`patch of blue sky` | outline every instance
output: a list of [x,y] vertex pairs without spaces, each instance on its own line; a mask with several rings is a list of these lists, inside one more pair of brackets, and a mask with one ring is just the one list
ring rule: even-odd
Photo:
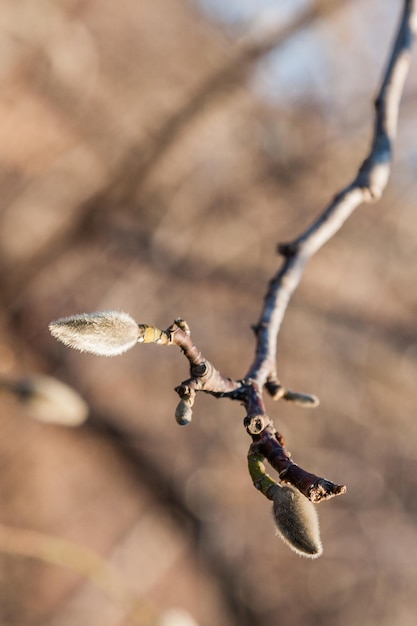
[[330,75],[327,56],[328,50],[313,30],[305,30],[296,34],[282,47],[269,53],[259,62],[252,79],[253,85],[256,92],[268,100],[278,102],[282,105],[295,100],[299,101],[305,98],[313,98],[317,104],[326,102],[329,97],[329,91]]
[[[262,58],[254,72],[252,81],[255,91],[262,97],[270,101],[278,101],[282,104],[289,103],[294,99],[299,99],[308,94],[315,93],[317,103],[324,99],[329,78],[326,69],[325,53],[319,39],[314,31],[306,30],[297,34],[284,46]],[[267,34],[269,26],[288,23],[313,3],[309,0],[230,0],[195,0],[203,12],[209,18],[222,24],[231,35],[253,34],[261,38],[263,30]]]

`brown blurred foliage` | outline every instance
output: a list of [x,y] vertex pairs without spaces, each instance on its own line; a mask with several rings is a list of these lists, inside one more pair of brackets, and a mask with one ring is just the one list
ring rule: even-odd
[[[161,610],[179,606],[189,611],[201,626],[289,626],[414,625],[416,612],[417,497],[416,418],[417,339],[415,183],[416,149],[416,72],[406,85],[392,179],[383,200],[357,213],[341,232],[313,259],[289,309],[280,337],[278,370],[285,386],[318,394],[322,405],[311,412],[271,401],[270,413],[298,464],[349,487],[347,495],[319,507],[324,555],[314,563],[297,558],[274,535],[269,503],[254,491],[245,465],[249,440],[242,426],[243,413],[231,403],[198,396],[191,425],[180,429],[173,419],[177,398],[172,389],[186,377],[186,364],[177,351],[144,345],[112,360],[75,353],[54,342],[47,330],[49,320],[85,310],[122,309],[139,321],[166,328],[179,315],[187,320],[198,348],[227,376],[244,376],[255,346],[249,325],[257,320],[268,280],[278,266],[275,245],[299,234],[314,218],[331,196],[354,175],[366,149],[372,120],[370,102],[383,69],[397,14],[375,2],[356,1],[317,21],[306,30],[322,41],[326,65],[324,97],[309,95],[289,103],[265,101],[253,88],[254,71],[268,72],[264,57],[213,95],[208,92],[195,109],[189,106],[204,81],[225,66],[237,47],[234,37],[200,15],[196,6],[181,1],[3,0],[0,9],[0,261],[1,267],[0,372],[4,377],[47,373],[71,385],[90,403],[91,419],[75,430],[31,421],[11,398],[1,396],[1,523],[60,536],[96,551],[117,567],[136,593]],[[19,556],[0,556],[0,624],[10,626],[126,626],[124,611],[74,572]]]

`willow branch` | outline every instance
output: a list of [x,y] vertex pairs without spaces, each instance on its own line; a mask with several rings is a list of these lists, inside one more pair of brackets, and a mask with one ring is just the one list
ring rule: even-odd
[[[340,8],[340,5],[332,0],[317,0],[314,4],[302,11],[287,25],[279,24],[260,37],[256,35],[250,35],[244,39],[231,54],[230,58],[205,79],[201,83],[195,91],[177,111],[162,124],[156,134],[153,141],[144,152],[142,146],[135,148],[128,154],[121,170],[121,175],[124,180],[128,179],[130,192],[136,190],[137,186],[148,174],[181,135],[184,129],[190,125],[202,111],[207,111],[209,105],[213,103],[227,90],[234,90],[258,60],[273,50],[279,48],[285,43],[296,33],[309,26],[314,22]],[[131,185],[132,179],[135,184]]]
[[399,29],[375,104],[375,116],[374,133],[370,151],[360,167],[354,180],[337,194],[328,206],[312,225],[296,239],[279,246],[279,252],[284,258],[283,265],[270,282],[263,309],[258,323],[255,328],[257,339],[256,357],[247,374],[247,378],[255,379],[261,387],[276,378],[275,366],[278,334],[289,302],[302,277],[306,263],[343,225],[346,220],[360,204],[372,202],[380,198],[386,186],[391,168],[393,146],[396,136],[399,104],[410,62],[411,48],[417,21],[415,0],[405,0]]

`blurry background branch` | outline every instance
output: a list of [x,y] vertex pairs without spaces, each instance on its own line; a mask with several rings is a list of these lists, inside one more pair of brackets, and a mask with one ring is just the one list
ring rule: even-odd
[[129,587],[117,570],[103,558],[94,552],[79,545],[48,534],[36,532],[32,530],[8,527],[0,523],[0,553],[31,558],[62,567],[66,567],[86,578],[99,588],[114,602],[122,608],[127,618],[133,623],[143,626],[157,626],[157,611],[144,600],[139,599]]
[[[308,28],[317,20],[325,18],[333,12],[340,9],[340,5],[330,0],[318,0],[303,10],[288,24],[269,28],[267,34],[247,36],[233,48],[228,59],[198,85],[192,94],[187,94],[182,105],[160,124],[159,128],[152,133],[152,137],[128,148],[110,174],[110,179],[100,191],[87,200],[86,204],[79,213],[79,217],[34,258],[27,264],[15,268],[14,274],[3,287],[3,292],[10,288],[10,283],[17,290],[60,255],[65,247],[69,247],[80,237],[92,237],[97,229],[101,230],[106,227],[106,216],[116,207],[123,211],[134,201],[143,182],[164,155],[181,136],[187,127],[191,125],[197,116],[206,114],[210,107],[223,97],[243,84],[245,78],[251,67],[264,55],[282,46],[302,29]],[[13,299],[17,294],[10,293],[8,298]]]

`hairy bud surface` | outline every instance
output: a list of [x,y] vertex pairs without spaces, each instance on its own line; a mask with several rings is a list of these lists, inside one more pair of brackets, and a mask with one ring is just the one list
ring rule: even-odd
[[84,313],[59,319],[50,323],[49,330],[54,337],[66,345],[81,351],[104,356],[113,356],[121,354],[131,348],[137,343],[139,335],[139,326],[132,317],[126,313],[115,311],[105,311],[88,314]]
[[322,546],[320,538],[318,517],[314,505],[303,495],[298,490],[291,486],[285,485],[277,488],[274,494],[273,503],[273,513],[278,535],[292,549],[301,556],[312,558],[316,558],[322,554]]

